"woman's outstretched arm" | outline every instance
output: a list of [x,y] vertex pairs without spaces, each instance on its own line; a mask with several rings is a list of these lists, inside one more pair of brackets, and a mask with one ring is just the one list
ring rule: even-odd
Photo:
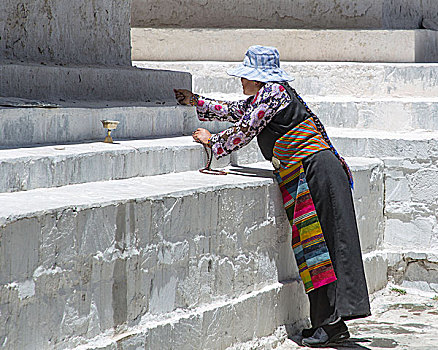
[[188,90],[182,89],[175,89],[175,96],[180,104],[191,105],[195,106],[199,120],[204,121],[211,121],[215,120],[222,121],[237,122],[243,115],[249,103],[250,98],[246,100],[234,101],[222,101],[204,97],[197,94],[194,94]]

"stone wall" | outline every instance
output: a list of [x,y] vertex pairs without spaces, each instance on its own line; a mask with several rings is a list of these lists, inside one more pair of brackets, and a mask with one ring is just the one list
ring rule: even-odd
[[[150,344],[150,349],[176,349],[178,342],[165,337],[167,330],[174,322],[168,319],[171,312],[199,313],[203,317],[188,320],[196,322],[190,328],[196,335],[187,330],[187,321],[174,330],[187,344],[194,340],[207,343],[220,342],[222,350],[236,340],[243,341],[257,328],[257,336],[271,334],[278,325],[305,318],[305,310],[302,306],[305,298],[301,285],[293,283],[296,295],[286,294],[291,300],[284,309],[262,304],[257,296],[249,305],[235,305],[238,297],[270,286],[282,290],[277,281],[296,281],[299,277],[290,247],[288,223],[283,210],[278,187],[271,179],[255,179],[249,184],[245,177],[236,176],[237,187],[230,186],[228,177],[215,177],[214,181],[222,181],[222,189],[215,189],[203,175],[196,171],[192,173],[170,175],[174,178],[184,178],[183,182],[172,187],[167,175],[151,178],[146,182],[140,178],[112,186],[113,193],[121,193],[131,187],[134,196],[100,206],[90,202],[85,205],[67,203],[68,208],[50,210],[47,202],[38,208],[39,213],[20,218],[17,212],[8,220],[1,209],[0,220],[2,241],[0,259],[0,314],[5,321],[0,324],[0,343],[7,349],[23,349],[33,345],[36,349],[55,348],[70,348],[87,338],[92,338],[118,325],[139,326],[142,320],[163,344]],[[257,304],[269,315],[259,323],[250,323],[257,310]],[[234,312],[245,318],[240,327],[234,327]],[[224,302],[226,310],[215,312],[219,300]],[[156,186],[158,195],[146,195],[152,186]],[[213,315],[207,318],[205,305],[210,305]],[[206,184],[196,189],[191,185],[202,181]],[[211,344],[203,346],[199,349],[220,348]],[[277,313],[284,314],[282,319],[270,316]],[[210,327],[219,327],[218,332],[211,332]],[[88,191],[71,188],[75,193]],[[48,188],[39,193],[46,197]],[[260,327],[274,327],[267,332]],[[243,307],[245,311],[233,311],[238,307]],[[35,194],[22,192],[36,199]],[[267,301],[274,300],[270,292]]]
[[141,27],[224,28],[330,28],[408,29],[421,28],[422,18],[437,18],[438,10],[438,3],[434,0],[326,0],[322,1],[314,0],[274,0],[270,1],[262,0],[249,1],[241,0],[190,0],[182,2],[178,0],[134,0],[132,10],[132,27]]
[[0,61],[5,60],[68,64],[91,64],[130,65],[130,0],[105,0],[83,1],[59,0],[1,0],[0,5]]
[[[196,171],[112,181],[105,181],[54,188],[0,194],[1,201],[9,204],[0,208],[0,316],[0,343],[4,349],[70,349],[83,344],[82,349],[224,349],[233,344],[272,334],[281,325],[302,324],[308,315],[308,305],[290,245],[290,227],[283,207],[279,188],[272,178],[272,171],[258,169],[256,178],[247,173],[208,177]],[[369,239],[382,233],[378,222],[365,217],[382,218],[382,187],[381,164],[362,161],[351,162],[357,186],[355,197],[361,238],[365,252],[378,245]],[[372,292],[382,281],[377,278],[371,265],[365,261],[369,288]],[[367,187],[377,192],[368,196]]]

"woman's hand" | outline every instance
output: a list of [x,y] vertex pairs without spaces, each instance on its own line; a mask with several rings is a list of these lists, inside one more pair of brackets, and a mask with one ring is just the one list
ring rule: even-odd
[[211,136],[211,133],[207,130],[202,128],[198,128],[192,135],[194,140],[197,142],[207,145],[209,140]]
[[190,103],[190,99],[193,95],[194,94],[190,91],[185,89],[174,89],[175,96],[179,104],[184,105],[189,105]]

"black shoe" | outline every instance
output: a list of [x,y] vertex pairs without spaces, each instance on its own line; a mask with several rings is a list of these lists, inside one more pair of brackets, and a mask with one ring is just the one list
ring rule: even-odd
[[303,338],[307,338],[313,336],[313,335],[317,329],[318,328],[307,328],[302,330],[301,334]]
[[336,323],[332,325],[327,325],[317,328],[313,335],[302,340],[302,344],[306,346],[313,347],[319,347],[328,346],[334,344],[338,344],[346,340],[350,337],[346,324],[341,320]]

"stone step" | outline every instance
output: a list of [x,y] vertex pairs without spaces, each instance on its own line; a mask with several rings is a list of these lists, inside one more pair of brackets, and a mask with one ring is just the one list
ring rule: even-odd
[[414,160],[425,162],[434,161],[433,155],[437,152],[438,147],[438,131],[431,131],[417,130],[400,132],[366,129],[332,128],[328,127],[327,132],[336,147],[340,153],[348,157],[374,157],[382,159],[391,158]]
[[[64,103],[58,108],[18,108],[0,107],[0,146],[7,147],[54,143],[58,144],[68,142],[80,142],[86,140],[104,140],[107,131],[103,127],[101,121],[105,119],[116,120],[120,122],[116,130],[112,132],[113,140],[133,138],[157,137],[175,135],[191,134],[194,121],[197,120],[195,109],[182,106],[176,106],[175,102],[162,104],[150,103],[134,103],[107,101],[100,101],[95,103],[91,102]],[[210,123],[209,127],[215,126]]]
[[[282,61],[281,67],[296,79],[291,84],[302,96],[323,96],[330,95],[353,96],[362,98],[413,97],[432,98],[438,96],[438,64],[400,63],[365,63],[343,62],[294,62]],[[232,94],[241,93],[242,89],[240,79],[231,77],[226,74],[227,69],[237,66],[241,62],[216,62],[212,61],[204,62],[195,61],[175,62],[147,61],[133,61],[134,66],[151,69],[164,69],[188,72],[192,74],[193,82],[193,91],[203,94],[215,93]]]
[[[194,108],[185,106],[177,106],[173,103],[168,102],[163,105],[151,104],[135,104],[108,102],[99,102],[94,105],[89,102],[85,104],[76,104],[70,107],[65,105],[58,108],[20,108],[0,107],[0,147],[14,147],[44,144],[52,144],[75,143],[85,141],[103,141],[106,133],[102,126],[101,120],[108,119],[120,121],[118,128],[111,133],[115,141],[126,139],[138,139],[154,137],[165,137],[175,135],[189,135],[200,126],[214,133],[226,129],[231,124],[219,122],[199,122]],[[302,96],[327,127],[343,127],[367,129],[396,130],[405,131],[415,129],[438,130],[438,98],[387,98],[375,99],[342,97],[338,96],[324,97]]]
[[[399,131],[403,132],[421,129],[434,132],[438,130],[438,97],[420,98],[409,97],[397,98],[390,97],[376,98],[364,98],[345,96],[323,96],[301,95],[313,112],[319,117],[326,127],[360,129],[370,130],[371,134],[373,130],[380,131]],[[209,93],[204,96],[222,100],[237,100],[247,98],[243,95],[233,94]],[[209,128],[192,117],[191,122],[193,130],[199,127]],[[213,132],[217,132],[227,127],[218,123],[212,127]]]
[[[386,131],[408,131],[420,129],[434,131],[438,130],[438,97],[420,98],[409,97],[399,98],[387,97],[389,98],[364,98],[344,96],[323,96],[301,95],[313,112],[323,121],[324,125],[328,127],[347,128],[366,129]],[[205,96],[223,100],[236,100],[245,98],[245,96],[233,94],[226,94],[212,93]]]
[[[43,188],[57,187],[90,182],[124,179],[141,176],[148,176],[196,170],[205,167],[207,160],[206,153],[201,145],[194,142],[191,136],[174,137],[119,141],[113,144],[94,142],[79,144],[63,144],[11,149],[0,149],[0,192],[15,192]],[[213,158],[212,169],[222,168],[231,164],[236,165],[244,165],[264,160],[255,139],[251,144],[219,160]]]
[[102,67],[94,66],[69,66],[4,62],[0,62],[0,96],[7,97],[16,97],[37,100],[47,100],[54,102],[69,100],[142,101],[159,101],[174,100],[173,88],[176,84],[190,89],[191,85],[191,78],[189,73],[144,69],[135,69],[131,67],[115,66]]
[[[0,336],[6,349],[63,345],[70,347],[87,338],[93,338],[119,325],[138,325],[140,321],[162,316],[164,329],[156,332],[168,332],[165,315],[171,312],[190,315],[197,308],[206,307],[224,314],[227,325],[248,316],[248,309],[257,310],[238,302],[241,295],[258,291],[279,281],[297,280],[298,274],[291,252],[286,220],[278,189],[268,172],[261,172],[259,177],[233,175],[223,176],[207,176],[197,172],[192,172],[44,189],[0,195],[0,221],[2,241],[0,259],[0,308],[4,322],[0,328]],[[266,317],[260,334],[265,334],[283,322],[301,320],[303,310],[301,302],[294,303],[298,289],[286,287],[284,298],[289,304],[277,311],[281,317]],[[261,303],[264,298],[278,298],[279,289],[271,288],[272,292],[260,293],[250,300],[251,305],[261,305],[260,314],[273,315],[272,303]],[[29,317],[51,314],[42,322],[28,323]],[[220,299],[227,300],[223,308],[216,304]],[[289,308],[289,316],[279,310]],[[187,325],[184,317],[181,321],[184,330]],[[225,323],[219,322],[213,327],[223,327]],[[227,305],[239,306],[230,309]],[[252,336],[252,327],[247,330]],[[205,322],[209,320],[207,311]]]
[[[225,185],[246,184],[245,179],[250,183],[259,180],[272,184],[272,168],[268,162],[254,164],[257,167],[249,166],[231,166],[229,175],[223,176],[206,175],[196,172],[185,172],[177,174],[171,174],[128,179],[124,180],[89,183],[49,189],[38,189],[30,191],[17,193],[2,193],[0,196],[8,205],[1,208],[3,212],[1,224],[34,216],[45,211],[55,210],[61,208],[72,207],[76,208],[86,206],[87,199],[90,205],[95,205],[94,200],[102,201],[106,198],[115,197],[114,202],[126,196],[126,191],[118,195],[114,195],[114,191],[118,193],[117,187],[113,191],[108,188],[112,186],[129,186],[134,187],[130,183],[141,183],[150,196],[151,190],[154,196],[157,192],[172,193],[181,188],[183,195],[186,188],[200,188],[210,183],[214,187]],[[359,200],[358,208],[381,202],[382,180],[382,174],[381,161],[376,159],[358,158],[347,158],[356,179],[355,199]],[[153,186],[161,181],[172,181],[180,176],[184,178],[191,179],[188,184],[181,184],[181,181],[169,187],[163,183],[161,188]],[[368,204],[362,196],[368,195],[370,183],[374,190],[375,198],[370,199]],[[363,207],[363,214],[358,210],[358,217],[365,217],[368,211],[379,212],[379,206],[374,209]],[[373,250],[375,246],[364,241],[362,245],[365,252]],[[35,202],[41,203],[36,207]],[[253,174],[253,176],[241,176]],[[263,176],[269,180],[263,180]],[[43,198],[48,194],[49,198]],[[377,238],[371,241],[377,242]],[[98,206],[104,206],[106,203]]]
[[[100,142],[77,144],[52,145],[46,146],[0,150],[0,172],[2,176],[0,180],[0,192],[13,192],[34,189],[44,187],[56,187],[81,183],[131,178],[141,176],[147,176],[194,170],[202,168],[206,165],[207,158],[203,147],[199,144],[194,142],[191,136],[137,140],[119,141],[113,144]],[[212,164],[213,168],[228,166],[231,160],[229,155],[218,161],[214,159]],[[261,157],[257,156],[256,160]]]
[[174,2],[160,2],[160,6],[151,3],[147,0],[133,0],[131,22],[133,27],[166,27],[170,26],[188,28],[302,28],[351,28],[366,29],[401,28],[418,29],[423,19],[435,19],[438,12],[438,6],[434,0],[390,2],[383,0],[365,0],[354,2],[347,0],[304,1],[293,2],[256,0],[249,2],[245,0],[226,2],[219,0],[211,0],[202,4],[195,0],[188,0],[184,2],[184,6],[176,7]]
[[309,106],[320,118],[326,126],[333,127],[354,128],[364,130],[399,131],[409,131],[417,129],[423,129],[433,131],[438,131],[438,98],[384,98],[378,99],[356,98],[329,96],[322,98],[308,96],[310,97],[304,97]]
[[[62,344],[71,347],[118,327],[133,327],[156,322],[147,339],[154,339],[174,325],[185,330],[187,320],[210,322],[208,310],[221,319],[214,327],[230,324],[248,316],[248,309],[256,310],[265,322],[256,330],[249,327],[238,341],[245,341],[247,334],[261,336],[268,335],[281,324],[297,322],[303,319],[303,302],[290,302],[305,295],[294,282],[299,277],[290,246],[290,228],[283,208],[279,190],[265,164],[255,164],[236,169],[227,176],[204,175],[196,171],[67,186],[55,188],[0,194],[0,222],[2,242],[0,249],[0,310],[6,321],[0,328],[0,336],[6,349],[24,348],[30,345],[40,347]],[[356,160],[355,172],[365,183],[357,187],[355,194],[362,245],[365,252],[378,246],[381,232],[376,220],[382,216],[382,172],[379,160]],[[50,313],[44,322],[28,324],[29,317]],[[249,293],[248,300],[258,308],[241,304],[242,296]],[[279,300],[275,309],[265,298]],[[169,313],[175,313],[176,318],[169,320]],[[284,281],[284,286],[278,289],[278,281]],[[128,344],[130,338],[122,337]],[[372,236],[375,240],[369,247]]]
[[[347,61],[370,62],[438,62],[438,32],[430,30],[311,30],[289,29],[224,29],[174,28],[131,28],[132,60],[179,61],[191,60],[200,61],[241,61],[248,47],[255,44],[274,46],[278,48],[282,61]],[[154,50],[149,49],[154,46]]]
[[272,284],[258,291],[246,294],[232,300],[219,301],[207,306],[198,308],[189,312],[180,313],[176,312],[159,317],[151,317],[143,319],[141,325],[130,328],[116,335],[103,334],[76,348],[78,350],[92,350],[120,348],[127,349],[158,349],[163,350],[182,349],[225,349],[234,344],[273,334],[279,326],[287,324],[290,332],[298,333],[301,329],[307,326],[305,306],[308,302],[299,281],[292,281]]

